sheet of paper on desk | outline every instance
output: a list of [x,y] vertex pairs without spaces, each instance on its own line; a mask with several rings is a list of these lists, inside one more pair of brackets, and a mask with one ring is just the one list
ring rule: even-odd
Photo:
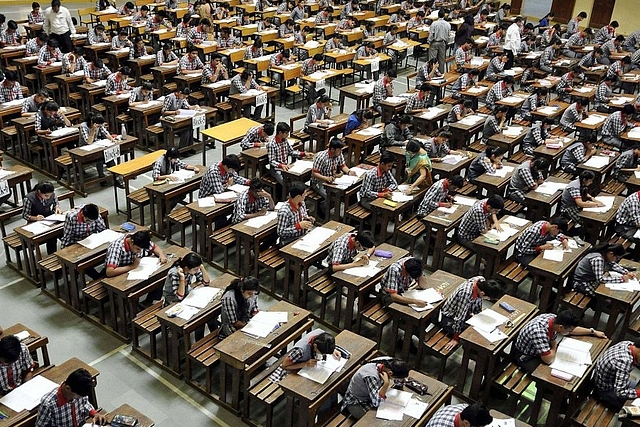
[[213,197],[204,197],[198,199],[198,205],[200,208],[213,207],[215,206],[215,198]]
[[558,107],[556,106],[547,106],[536,109],[538,112],[547,115],[554,114],[556,111],[557,113]]
[[234,184],[226,188],[238,194],[242,193],[250,188],[248,187],[250,186],[238,184]]
[[230,191],[225,191],[225,192],[218,194],[214,194],[213,197],[214,197],[216,201],[226,201],[233,200],[237,199],[238,196],[236,192]]
[[407,195],[401,192],[397,191],[396,191],[392,193],[392,200],[396,202],[405,202],[413,200],[413,196],[411,195]]
[[584,124],[590,125],[594,125],[598,124],[606,119],[606,117],[593,114],[581,121]]
[[431,304],[425,304],[425,306],[419,306],[415,304],[409,304],[409,305],[414,311],[419,312],[430,310],[434,308],[435,307]]
[[366,266],[354,267],[349,268],[343,271],[345,273],[354,276],[364,278],[373,276],[381,271],[381,269],[377,267],[378,261],[370,261]]
[[474,125],[484,120],[486,118],[476,115],[471,115],[465,117],[458,122],[459,123],[463,125],[470,126]]
[[51,132],[50,136],[55,137],[60,137],[76,133],[78,132],[78,128],[72,127],[65,127],[61,128]]
[[590,354],[591,343],[585,342],[571,338],[565,337],[560,343],[557,348],[554,361],[550,366],[550,368],[559,370],[573,375],[579,377],[583,376],[587,368],[592,362]]
[[312,161],[304,160],[298,160],[289,168],[289,172],[297,173],[298,174],[302,174],[309,170],[313,168],[313,163]]
[[436,209],[440,212],[447,213],[445,214],[450,214],[454,213],[458,206],[454,204],[450,207],[439,207]]
[[52,214],[44,218],[48,221],[60,222],[64,222],[66,218],[65,214]]
[[502,224],[503,231],[499,231],[494,229],[488,230],[485,234],[485,236],[491,239],[496,240],[503,242],[507,240],[514,235],[517,234],[518,230],[514,228],[508,227],[507,224]]
[[259,95],[263,93],[263,91],[256,89],[249,89],[243,94],[246,95],[251,96],[255,96]]
[[528,220],[523,218],[521,218],[514,216],[510,215],[503,218],[502,217],[502,221],[515,226],[521,227],[525,226],[528,222]]
[[358,178],[362,176],[368,170],[361,168],[357,167],[353,167],[349,169],[354,172]]
[[49,392],[57,388],[58,384],[40,375],[36,375],[30,380],[24,383],[19,387],[15,389],[0,399],[0,403],[17,412],[24,410],[33,410],[40,402],[42,397]]
[[102,245],[113,241],[121,237],[121,234],[115,231],[110,229],[106,229],[99,233],[95,233],[90,235],[86,238],[78,242],[81,245],[89,249],[94,249]]
[[428,403],[423,402],[412,397],[409,402],[405,407],[403,411],[408,416],[416,419],[420,419],[428,407]]
[[177,117],[191,117],[195,116],[197,112],[196,110],[184,109],[179,109],[178,112]]
[[459,195],[456,195],[454,199],[455,203],[461,205],[468,206],[472,206],[479,200],[477,199],[476,199]]
[[554,249],[550,250],[544,250],[543,255],[543,259],[546,260],[552,261],[561,262],[563,261],[564,251],[561,249]]
[[515,167],[509,166],[503,166],[502,168],[498,169],[497,168],[495,173],[487,173],[487,175],[494,176],[502,177],[502,178],[506,177],[509,173],[513,172],[514,168]]
[[516,137],[522,133],[523,129],[523,127],[519,126],[508,126],[503,132],[503,134],[507,136]]
[[415,289],[409,290],[403,293],[404,297],[420,300],[429,303],[435,303],[441,301],[443,298],[443,296],[433,288],[429,288],[425,289]]
[[387,392],[387,397],[385,400],[389,403],[391,403],[399,406],[404,407],[408,404],[413,394],[413,393],[395,389],[391,387]]
[[494,329],[493,331],[489,332],[480,329],[474,328],[477,332],[485,338],[488,342],[492,343],[508,338],[508,337],[504,332],[499,329]]
[[9,176],[15,173],[16,172],[8,170],[2,169],[0,167],[0,179],[5,179]]
[[200,311],[200,309],[196,307],[185,305],[183,305],[183,307],[181,311],[176,316],[186,321],[188,321]]
[[512,418],[504,419],[493,418],[493,422],[486,427],[516,427],[516,423],[515,419]]
[[183,169],[180,169],[180,170],[173,172],[171,175],[178,178],[178,179],[185,180],[192,178],[195,174],[195,171]]
[[632,137],[636,138],[640,138],[640,127],[635,127],[629,131],[629,136]]
[[595,196],[595,200],[602,202],[605,206],[601,207],[587,208],[582,209],[588,212],[603,213],[607,212],[612,209],[615,200],[615,196]]
[[452,154],[448,154],[441,159],[442,163],[453,165],[455,165],[460,162],[466,159],[467,157],[468,156]]
[[[467,92],[474,94],[478,94],[488,90],[490,88],[482,86],[477,86],[479,87],[472,87],[468,89],[467,88]],[[467,116],[470,117],[472,116]]]
[[354,184],[359,180],[358,176],[344,175],[334,179],[334,183],[336,185],[341,185],[350,186]]
[[241,330],[244,333],[250,336],[259,338],[263,338],[267,336],[275,329],[278,322],[263,323],[253,317]]
[[92,82],[91,85],[99,87],[106,87],[106,80],[99,80]]
[[376,414],[376,418],[388,420],[393,421],[402,421],[404,414],[404,407],[391,403],[385,400],[381,403],[377,409]]
[[24,230],[30,232],[35,235],[37,235],[50,230],[49,226],[44,224],[40,221],[38,221],[27,225],[23,227]]
[[543,194],[552,195],[558,191],[564,190],[568,184],[568,183],[545,182],[541,183],[534,191]]
[[[506,103],[517,103],[522,101],[522,98],[515,96],[508,96],[503,98],[500,100]],[[520,129],[522,129],[521,127]]]
[[127,280],[145,280],[149,278],[160,266],[160,262],[159,258],[153,257],[145,257],[140,259],[140,263],[139,266],[128,272]]
[[261,228],[273,220],[277,219],[277,212],[268,212],[264,215],[260,216],[249,219],[244,225],[254,228]]
[[214,299],[221,290],[217,288],[206,286],[200,286],[196,288],[191,290],[185,299],[183,299],[182,304],[185,305],[202,309]]
[[431,119],[438,115],[439,114],[445,111],[446,110],[436,107],[431,107],[426,111],[421,114],[420,117],[427,119]]
[[487,332],[491,332],[497,327],[505,323],[508,319],[507,317],[491,309],[486,309],[481,312],[473,316],[465,322],[477,330],[482,330]]
[[14,100],[2,103],[2,106],[7,107],[15,106],[19,106],[22,105],[25,100],[23,99],[16,99]]
[[383,100],[386,102],[388,102],[392,104],[398,104],[404,101],[405,101],[405,99],[401,97],[397,96],[389,96],[391,97],[387,97]]
[[114,145],[114,143],[107,139],[102,139],[97,141],[96,141],[91,145],[96,145],[102,147],[110,147]]
[[326,360],[322,361],[318,361],[314,367],[305,367],[299,370],[297,374],[321,384],[324,384],[333,372],[340,372],[349,360],[342,357],[338,360],[328,354]]
[[383,131],[383,129],[376,127],[371,126],[358,131],[357,133],[364,135],[372,136],[381,134]]

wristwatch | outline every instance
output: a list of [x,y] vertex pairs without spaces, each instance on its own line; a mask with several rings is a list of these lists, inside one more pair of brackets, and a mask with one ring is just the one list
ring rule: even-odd
[[595,335],[595,331],[594,328],[590,328],[590,335],[593,336]]

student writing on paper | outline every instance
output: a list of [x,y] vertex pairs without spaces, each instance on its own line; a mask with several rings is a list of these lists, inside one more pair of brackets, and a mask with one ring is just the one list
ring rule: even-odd
[[585,76],[582,71],[580,67],[577,66],[563,75],[562,76],[556,87],[556,91],[558,95],[558,98],[560,101],[569,102],[571,99],[570,93],[574,90],[574,86],[580,84],[585,80]]
[[[458,77],[451,87],[452,95],[455,99],[462,100],[463,98],[460,92],[465,91],[472,87],[477,87],[477,82],[479,78],[480,73],[478,69],[472,69],[471,71],[465,72]],[[472,106],[474,105],[474,101],[469,100]],[[460,51],[460,48],[457,50]]]
[[568,223],[566,219],[562,217],[557,217],[549,221],[542,220],[538,221],[527,228],[520,234],[516,240],[515,246],[516,260],[521,264],[528,266],[543,250],[552,250],[555,246],[549,241],[558,239],[560,241],[564,249],[568,249],[568,240],[562,233],[566,232],[568,228]]
[[613,173],[614,177],[620,182],[626,182],[635,171],[640,171],[640,146],[636,146],[621,153],[617,158],[614,166]]
[[405,115],[396,114],[389,123],[385,124],[380,144],[380,152],[384,153],[387,147],[394,146],[403,146],[414,137],[409,128],[412,120],[411,116],[405,114]]
[[[329,267],[332,272],[342,271],[354,267],[358,267],[367,265],[375,250],[375,246],[373,234],[370,231],[366,230],[359,233],[348,233],[338,238],[330,245],[327,256],[324,261]],[[366,250],[366,252],[356,259],[357,254]]]
[[512,355],[516,364],[525,372],[532,373],[541,362],[549,365],[554,361],[558,343],[556,339],[558,334],[565,336],[580,336],[589,335],[601,338],[607,338],[603,332],[579,326],[580,319],[570,310],[565,310],[555,314],[549,313],[541,314],[526,323],[520,332],[512,349]]
[[584,107],[588,105],[586,100],[584,100],[581,98],[577,98],[575,103],[572,104],[566,109],[562,115],[559,123],[563,131],[571,133],[576,131],[579,136],[581,132],[577,130],[575,123],[590,116],[584,108]]
[[408,365],[402,360],[398,359],[386,359],[373,362],[367,363],[357,370],[350,381],[342,403],[342,411],[347,410],[352,417],[359,419],[363,417],[370,409],[378,407],[386,398],[387,392],[391,386],[393,378],[402,379],[407,377],[409,373]]
[[429,83],[424,83],[418,87],[419,90],[413,94],[411,96],[407,101],[404,112],[407,114],[412,114],[421,113],[425,111],[433,105],[433,100],[435,97],[435,90]]
[[634,367],[638,367],[640,359],[640,341],[631,341],[625,340],[611,346],[599,357],[595,364],[593,376],[594,382],[594,395],[597,399],[615,412],[619,411],[628,399],[635,399],[640,397],[640,389],[636,388],[630,386],[630,375]]
[[321,95],[316,101],[316,102],[309,107],[305,121],[304,126],[306,131],[310,125],[314,123],[323,124],[327,125],[331,123],[330,119],[332,111],[332,105],[330,99],[328,95]]
[[345,162],[342,152],[345,145],[343,141],[337,137],[333,137],[330,142],[328,149],[319,153],[314,157],[311,181],[310,184],[312,189],[326,199],[327,193],[324,187],[323,183],[333,183],[338,176],[346,175],[355,176],[355,172],[351,171]]
[[363,183],[358,193],[361,205],[367,209],[371,208],[371,202],[379,198],[385,198],[390,199],[393,191],[397,189],[398,185],[391,171],[395,161],[394,156],[390,153],[383,153],[380,158],[378,167],[367,171],[364,175]]
[[535,89],[535,93],[528,96],[523,103],[520,108],[520,113],[524,120],[532,121],[532,117],[531,113],[538,110],[539,108],[547,105],[548,89],[543,87],[541,88]]
[[[175,116],[179,114],[179,109],[185,109],[190,110],[194,109],[198,110],[200,106],[190,106],[187,99],[191,91],[186,87],[181,90],[177,89],[172,93],[165,96],[161,112],[162,116]],[[179,131],[180,139],[180,147],[185,147],[190,145],[192,141],[192,132],[194,130],[187,126],[186,130]],[[169,141],[169,145],[173,145],[173,141]]]
[[561,212],[564,217],[574,222],[576,228],[580,228],[583,222],[580,213],[583,208],[596,207],[601,207],[605,205],[590,195],[588,191],[595,178],[595,174],[591,171],[586,170],[581,172],[579,178],[571,181],[563,191],[561,201]]
[[35,124],[34,130],[37,135],[50,135],[55,130],[65,127],[71,126],[71,123],[65,115],[60,109],[60,107],[55,101],[48,101],[35,116]]
[[497,299],[504,295],[504,289],[501,283],[494,280],[487,280],[482,276],[477,276],[469,279],[459,286],[446,301],[443,306],[441,313],[440,325],[448,334],[452,335],[452,339],[445,345],[445,349],[450,350],[459,345],[460,335],[464,330],[466,326],[465,321],[474,315],[482,312],[482,300],[488,300]]
[[[79,147],[93,144],[94,142],[102,140],[107,140],[112,143],[116,143],[116,141],[107,130],[106,121],[102,115],[91,112],[86,116],[86,120],[79,126],[79,138],[78,145]],[[104,159],[98,159],[95,164],[99,177],[104,177]],[[124,183],[121,177],[117,177],[117,183],[120,188],[124,188]],[[106,164],[109,167],[115,166],[115,160],[112,160]],[[108,182],[103,180],[100,184],[104,187],[108,185]]]
[[234,203],[233,213],[231,219],[231,224],[236,224],[243,221],[243,220],[265,215],[268,210],[274,210],[275,206],[272,196],[264,188],[263,182],[259,178],[255,178],[250,181],[249,189],[240,194]]
[[[231,78],[230,94],[245,94],[248,90],[253,89],[260,91],[264,90],[257,82],[252,72],[245,69],[242,73]],[[264,105],[256,106],[252,115],[251,112],[252,104],[248,104],[243,107],[243,116],[249,118],[256,120],[260,119]]]
[[[171,43],[167,42],[162,45],[162,49],[158,50],[156,57],[156,61],[155,66],[165,66],[178,65],[179,59],[175,52],[172,51],[173,47]],[[183,27],[182,23],[177,27],[177,32]],[[178,35],[176,32],[176,37],[186,37],[186,33],[184,36]],[[189,14],[184,15],[190,19]]]
[[387,270],[380,284],[381,288],[379,298],[383,305],[388,305],[393,302],[406,305],[413,304],[419,307],[427,306],[425,301],[420,300],[403,296],[402,294],[409,289],[411,283],[415,281],[419,289],[426,289],[428,285],[426,278],[423,274],[423,264],[420,259],[413,257],[405,257],[393,263]]
[[474,251],[476,250],[472,242],[477,237],[491,229],[502,230],[497,218],[497,214],[504,208],[504,201],[501,196],[495,194],[488,198],[475,202],[473,206],[467,211],[463,217],[459,226],[456,230],[456,235],[458,243]]
[[[625,255],[625,250],[623,246],[619,244],[603,243],[595,247],[579,261],[574,273],[573,280],[573,289],[581,293],[591,296],[595,296],[595,291],[600,283],[623,283],[635,278],[635,274],[618,264],[619,260]],[[611,270],[618,273],[622,276],[605,274]]]
[[151,83],[144,81],[138,87],[132,88],[129,98],[129,107],[132,107],[148,103],[153,100],[153,87]]
[[483,174],[488,173],[495,173],[497,169],[502,169],[502,158],[505,152],[503,148],[488,145],[484,152],[480,153],[470,164],[467,172],[468,174],[468,178],[471,183],[475,183],[477,178]]
[[[633,242],[638,246],[640,244],[640,240],[635,236],[640,228],[640,192],[635,192],[627,196],[618,209],[616,216],[615,233]],[[637,250],[633,253],[637,254]]]
[[604,122],[602,129],[602,141],[606,144],[612,145],[618,149],[622,149],[622,142],[621,135],[628,130],[636,126],[634,123],[630,122],[631,116],[636,113],[633,105],[627,104],[623,106],[622,111],[617,111],[609,115]]
[[250,185],[250,180],[240,176],[237,173],[241,166],[238,156],[234,154],[229,154],[220,162],[215,163],[210,166],[204,176],[200,185],[198,198],[201,198],[223,193],[228,187],[235,184],[246,185]]
[[[396,77],[397,79],[397,72],[392,67],[386,71],[384,76],[375,82],[372,100],[373,104],[373,109],[381,113],[382,109],[380,102],[388,97],[393,96],[393,82]],[[396,40],[395,32],[397,32],[397,26],[392,25],[383,42],[385,47],[394,43]],[[394,49],[388,49],[386,53],[394,59],[399,55]],[[402,54],[406,56],[406,51]]]
[[[496,82],[487,93],[486,98],[486,106],[491,109],[497,106],[496,102],[513,94],[513,88],[515,81],[513,76],[507,76],[502,80]],[[506,118],[509,119],[514,114],[506,114]],[[511,108],[506,107],[508,111]]]
[[548,172],[549,168],[549,164],[547,160],[543,158],[534,158],[523,162],[516,168],[511,176],[509,184],[507,188],[507,195],[509,199],[521,204],[526,204],[526,193],[535,189],[544,182],[545,176]]
[[464,151],[451,150],[448,144],[453,135],[447,131],[440,131],[437,136],[427,139],[424,145],[426,151],[429,157],[432,162],[441,162],[444,157],[451,154],[458,155],[464,155]]
[[464,179],[459,175],[454,175],[453,177],[447,178],[443,178],[434,183],[427,191],[419,206],[417,213],[418,217],[424,217],[428,215],[439,207],[449,208],[453,206],[453,198],[449,193],[449,191],[455,191],[464,186]]
[[449,113],[447,117],[447,123],[450,125],[456,122],[469,115],[474,114],[473,106],[473,102],[469,99],[460,98],[452,108]]
[[254,148],[266,147],[267,142],[274,133],[275,131],[275,126],[273,122],[267,122],[267,123],[252,127],[247,132],[241,141],[240,145],[243,150]]
[[550,127],[554,124],[554,120],[549,118],[545,118],[540,122],[533,123],[531,129],[527,134],[523,140],[522,147],[522,151],[529,156],[534,156],[534,150],[546,142],[551,140]]
[[45,46],[42,46],[38,54],[38,66],[43,67],[48,66],[57,61],[61,61],[62,57],[62,53],[60,49],[58,40],[54,38],[50,38]]
[[568,172],[575,176],[577,175],[577,164],[585,162],[596,152],[594,145],[597,139],[594,134],[592,138],[579,141],[569,146],[563,154],[561,158],[560,165],[563,172]]
[[193,44],[187,53],[179,60],[177,68],[177,74],[182,75],[197,74],[202,72],[204,65],[200,59],[198,55],[198,50]]
[[[211,281],[210,277],[204,265],[200,256],[194,252],[190,252],[182,257],[175,261],[172,267],[168,272],[165,281],[163,289],[159,290],[162,294],[165,307],[173,303],[182,301],[186,298],[193,287],[201,285],[209,286]],[[195,335],[196,341],[204,337],[204,325],[195,329]],[[217,320],[213,318],[206,323],[210,331],[214,331],[218,326]],[[150,292],[148,299],[155,300],[157,294],[152,296]]]
[[[133,44],[131,40],[129,40],[128,35],[128,30],[125,28],[121,28],[117,35],[111,39],[111,50],[118,50],[126,48],[130,48]],[[144,7],[140,9],[140,14],[148,12],[148,6],[145,12]],[[131,22],[136,23],[136,16],[134,16]],[[144,21],[148,21],[146,17],[144,17]]]
[[17,337],[12,335],[4,337],[0,340],[0,395],[4,395],[8,393],[33,377],[33,371],[37,364],[33,360],[29,351],[26,345],[21,343]]
[[105,89],[105,95],[109,96],[114,95],[118,95],[127,92],[131,89],[127,81],[128,77],[132,74],[131,68],[127,66],[121,66],[116,72],[109,75],[106,82]]
[[107,249],[105,262],[106,268],[106,277],[113,277],[125,274],[139,266],[141,258],[149,256],[153,254],[158,257],[161,263],[167,263],[167,258],[163,251],[159,246],[152,242],[149,231],[138,231],[132,234],[126,234],[111,243]]
[[287,375],[288,371],[297,370],[306,367],[315,367],[318,360],[325,360],[328,356],[336,359],[340,359],[341,353],[335,349],[335,338],[330,334],[321,329],[315,329],[304,336],[294,344],[293,348],[288,352],[287,356],[279,367],[269,377],[272,382],[278,382]]
[[287,139],[291,130],[290,125],[284,122],[279,122],[276,126],[276,133],[275,137],[267,142],[266,146],[268,154],[269,166],[269,172],[276,180],[280,185],[284,185],[284,179],[281,171],[287,171],[291,166],[290,158],[295,158],[299,159],[306,158],[313,158],[313,153],[308,153],[298,150],[294,150],[290,143]]
[[305,235],[312,227],[316,219],[308,215],[308,212],[304,201],[307,193],[306,186],[301,182],[296,182],[292,183],[289,189],[289,197],[287,201],[278,211],[277,220],[277,232],[280,248]]
[[[61,214],[62,210],[55,194],[53,184],[47,181],[41,181],[35,186],[34,190],[27,194],[23,202],[23,212],[22,217],[29,223],[42,220],[46,217],[52,214]],[[47,240],[46,245],[48,254],[53,254],[57,249],[57,238]]]
[[180,159],[180,153],[177,147],[172,147],[167,150],[165,154],[159,157],[153,165],[152,173],[152,177],[154,181],[167,179],[173,181],[178,180],[178,178],[172,174],[182,169],[195,171],[194,172],[199,174],[199,168],[187,164]]
[[88,399],[93,387],[92,377],[88,371],[81,368],[71,373],[61,385],[44,396],[40,404],[37,417],[36,427],[76,427],[83,423],[85,419],[92,418],[91,422],[100,425],[106,425],[106,420],[105,416],[97,412]]
[[416,139],[410,139],[407,144],[405,153],[406,167],[405,171],[407,178],[403,184],[409,187],[403,192],[409,195],[422,189],[431,186],[432,182],[432,164],[428,154],[421,142]]
[[92,62],[87,63],[84,67],[85,83],[90,84],[95,83],[101,80],[106,80],[109,75],[111,74],[111,70],[107,66],[100,57],[95,57]]
[[10,102],[19,99],[23,99],[23,96],[20,84],[16,73],[10,70],[4,71],[4,80],[0,84],[0,103]]
[[[65,218],[63,235],[61,239],[61,247],[65,248],[86,238],[90,235],[102,232],[107,228],[102,217],[100,216],[98,206],[94,204],[90,203],[74,209],[66,213]],[[94,280],[102,276],[92,266],[84,271],[89,276]]]
[[487,426],[493,422],[493,418],[490,414],[489,409],[480,400],[472,405],[464,404],[450,405],[442,407],[436,411],[426,425],[426,427],[483,427]]
[[502,105],[497,105],[492,109],[492,113],[485,119],[483,130],[482,142],[487,145],[489,138],[495,135],[500,134],[506,127],[505,123],[508,117],[509,107]]
[[49,36],[45,33],[41,31],[37,35],[37,36],[27,42],[25,46],[26,47],[25,56],[28,57],[34,57],[39,56],[39,53],[42,47],[46,46],[49,39]]
[[243,328],[249,321],[254,316],[258,313],[258,297],[260,285],[258,279],[252,276],[242,278],[238,278],[232,281],[230,285],[226,288],[221,301],[222,310],[221,315],[221,326],[219,334],[220,339],[223,339],[230,335],[234,332]]

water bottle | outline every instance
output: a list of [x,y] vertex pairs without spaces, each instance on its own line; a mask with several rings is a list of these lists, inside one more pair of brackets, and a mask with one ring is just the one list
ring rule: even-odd
[[127,136],[127,132],[126,125],[123,123],[121,126],[121,133],[122,139],[125,139]]

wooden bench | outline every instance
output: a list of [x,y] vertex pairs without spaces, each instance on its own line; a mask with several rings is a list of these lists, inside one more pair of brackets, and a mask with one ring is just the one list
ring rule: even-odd
[[[140,223],[141,225],[145,225],[144,208],[150,205],[150,200],[148,192],[145,188],[141,188],[128,194],[126,199],[127,201],[127,205],[134,205],[139,209]],[[130,220],[132,219],[130,215],[131,209],[127,209],[128,212],[127,219]]]
[[11,251],[14,251],[16,256],[16,263],[17,269],[21,271],[23,267],[22,262],[21,253],[23,249],[21,241],[18,235],[14,232],[7,234],[6,229],[6,223],[12,220],[13,218],[22,214],[23,208],[21,207],[17,207],[8,210],[0,214],[0,231],[2,236],[7,264],[11,263]]
[[93,104],[91,107],[91,109],[94,114],[99,114],[103,116],[103,118],[106,114],[107,109],[105,105],[101,103],[96,103],[98,104]]
[[218,114],[221,114],[224,122],[232,121],[231,120],[231,115],[233,112],[233,107],[230,102],[219,102],[214,105],[214,107],[218,110]]
[[297,139],[301,141],[304,148],[304,144],[311,141],[311,136],[305,132],[303,128],[295,130],[295,122],[302,120],[306,120],[306,114],[302,114],[291,117],[290,120],[291,138]]
[[249,396],[262,404],[265,408],[266,418],[265,423],[265,427],[273,427],[273,415],[275,406],[284,399],[284,392],[278,383],[274,383],[270,379],[271,374],[281,366],[283,361],[287,356],[283,355],[267,369],[260,373],[255,379],[256,383],[249,388]]
[[474,255],[473,251],[459,244],[454,242],[447,247],[444,251],[444,257],[443,264],[444,266],[444,261],[448,258],[452,260],[456,267],[455,274],[462,275],[463,267],[466,262]]
[[524,206],[512,200],[508,199],[507,198],[504,202],[503,212],[510,215],[514,216],[516,215],[524,210]]
[[57,157],[54,161],[57,167],[57,178],[61,179],[63,174],[62,171],[66,174],[65,182],[68,186],[72,186],[72,179],[76,178],[74,177],[72,172],[73,168],[73,162],[71,157],[67,152]]
[[[329,271],[325,271],[312,278],[304,287],[303,304],[303,308],[307,307],[308,299],[308,294],[311,293],[319,296],[321,300],[320,309],[320,320],[325,321],[327,301],[329,297],[335,293],[336,289],[335,283]],[[336,304],[340,303],[338,298]]]
[[340,412],[328,420],[324,427],[351,427],[359,421],[355,418],[341,412]]
[[485,151],[487,147],[487,145],[481,141],[483,140],[481,139],[476,139],[474,142],[467,146],[467,148],[471,150],[479,153]]
[[[230,248],[234,246],[236,242],[235,235],[230,224],[220,229],[214,231],[210,237],[210,241],[213,246],[221,248],[223,252],[223,263],[222,267],[224,271],[228,271],[229,263],[229,252]],[[210,251],[212,259],[213,252],[213,249]],[[219,266],[218,264],[214,262],[214,265]]]
[[168,95],[176,91],[177,89],[177,83],[173,82],[168,82],[170,83],[165,83],[163,86],[163,90],[165,95]]
[[212,392],[213,376],[213,370],[219,361],[219,356],[214,348],[220,341],[219,334],[219,329],[216,329],[195,343],[186,355],[192,365],[193,366],[200,365],[204,367],[205,371],[205,384],[204,388],[193,380],[193,369],[190,370],[190,376],[186,379],[209,394]]
[[620,195],[627,189],[624,183],[618,181],[613,179],[609,179],[605,185],[601,188],[601,192],[607,193],[616,196]]
[[480,113],[481,114],[491,115],[492,114],[492,110],[488,107],[486,105],[481,107],[476,110],[476,114]]
[[149,140],[154,142],[156,148],[163,147],[165,146],[165,142],[164,137],[165,129],[161,126],[155,125],[151,125],[146,128],[147,135]]
[[591,301],[592,297],[576,291],[572,290],[565,295],[560,303],[571,308],[572,309],[577,311],[582,315],[586,310]]
[[[438,326],[437,326],[428,331],[422,344],[426,353],[440,360],[440,365],[438,369],[438,373],[437,380],[442,381],[444,376],[447,360],[449,356],[456,352],[460,345],[459,343],[451,349],[446,349],[446,344],[453,338]],[[419,369],[421,361],[417,360],[417,364]]]
[[40,276],[42,280],[42,284],[43,288],[46,288],[46,281],[47,275],[51,275],[53,277],[54,287],[54,293],[56,297],[60,296],[59,280],[62,269],[62,267],[57,256],[54,254],[52,254],[38,261],[38,267],[40,271]]
[[467,181],[465,181],[465,185],[457,190],[456,189],[456,194],[458,194],[470,197],[474,197],[477,192],[477,186]]
[[179,244],[173,240],[172,235],[173,235],[172,226],[177,226],[180,232],[180,241],[179,245],[184,247],[186,242],[186,229],[189,224],[191,224],[192,219],[191,214],[188,208],[184,206],[178,208],[173,210],[167,217],[167,241],[173,244]]
[[277,271],[284,267],[285,261],[277,247],[271,247],[260,253],[257,260],[258,268],[262,267],[269,271],[271,281],[271,285],[270,289],[272,294],[275,294],[276,285],[277,277]]
[[369,165],[377,166],[379,164],[381,156],[380,152],[376,152],[369,155],[364,159],[364,163],[368,164]]
[[524,162],[533,158],[534,157],[528,155],[522,151],[518,151],[509,157],[509,161],[511,162],[520,164]]
[[516,296],[517,290],[521,283],[525,280],[529,273],[525,266],[521,264],[516,261],[512,261],[508,265],[498,272],[498,279],[504,282],[509,288],[508,294]]
[[365,222],[370,220],[372,216],[371,211],[367,209],[358,203],[351,206],[346,210],[345,214],[345,218],[349,223],[349,220],[358,224],[359,231],[363,231]]
[[[157,336],[161,330],[161,326],[156,315],[163,309],[163,305],[162,301],[158,301],[158,302],[137,313],[136,317],[132,321],[132,349],[137,351],[153,359],[157,359]],[[140,347],[140,337],[143,333],[149,336],[150,344],[148,352]]]
[[15,156],[16,154],[17,130],[17,128],[13,125],[8,126],[4,125],[6,126],[1,130],[0,134],[1,138],[0,139],[0,143],[2,150],[8,150],[9,146],[11,146],[12,152]]
[[392,321],[392,317],[387,308],[383,306],[380,302],[374,302],[372,305],[362,311],[358,316],[357,329],[357,333],[364,336],[362,333],[362,322],[364,321],[372,325],[376,330],[376,342],[381,342],[384,327]]
[[592,397],[588,397],[584,405],[572,416],[571,420],[572,426],[591,427],[595,426],[600,427],[607,427],[611,425],[619,425],[613,423],[618,421],[617,413],[609,409],[604,405]]
[[106,311],[105,306],[109,299],[108,290],[99,279],[88,284],[82,291],[84,298],[83,304],[84,308],[83,309],[84,313],[89,314],[90,312],[89,301],[93,301],[98,305],[99,313],[99,320],[102,325],[106,324],[106,317],[105,315]]
[[407,237],[410,241],[410,246],[409,253],[413,253],[415,248],[416,239],[424,233],[426,229],[426,225],[424,221],[416,215],[414,214],[402,222],[395,228],[393,236],[393,245],[397,246],[397,240],[399,236]]
[[531,375],[522,370],[513,362],[507,362],[506,364],[493,381],[492,386],[510,395],[507,400],[509,407],[506,414],[515,415],[517,404],[522,398],[522,393],[534,382]]

